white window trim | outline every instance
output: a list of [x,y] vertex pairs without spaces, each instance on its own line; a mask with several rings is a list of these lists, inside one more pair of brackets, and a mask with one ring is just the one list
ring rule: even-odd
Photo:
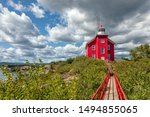
[[108,45],[108,50],[110,50],[110,45]]
[[95,45],[92,45],[92,50],[95,50]]
[[108,60],[110,60],[111,55],[109,53],[108,56]]
[[92,54],[92,58],[95,58],[95,54]]
[[100,40],[101,43],[105,43],[105,40],[103,39]]
[[[101,54],[105,54],[105,49],[106,48],[101,48],[100,52],[101,51]],[[103,52],[102,50],[103,49]]]

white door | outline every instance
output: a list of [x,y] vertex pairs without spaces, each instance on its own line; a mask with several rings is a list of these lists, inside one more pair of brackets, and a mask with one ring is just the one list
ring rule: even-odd
[[105,57],[101,57],[101,60],[105,60]]
[[92,54],[92,58],[95,58],[95,54]]

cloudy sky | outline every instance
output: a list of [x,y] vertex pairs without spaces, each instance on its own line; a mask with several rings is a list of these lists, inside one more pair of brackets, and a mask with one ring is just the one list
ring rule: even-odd
[[31,62],[36,62],[39,58],[47,63],[52,61],[65,60],[66,58],[75,57],[79,55],[85,54],[85,44],[94,37],[97,32],[97,27],[98,23],[102,23],[106,28],[109,34],[110,39],[111,39],[116,43],[115,52],[115,57],[128,57],[130,50],[142,44],[146,43],[150,43],[150,0],[0,0],[0,62],[25,62],[25,60],[29,60]]

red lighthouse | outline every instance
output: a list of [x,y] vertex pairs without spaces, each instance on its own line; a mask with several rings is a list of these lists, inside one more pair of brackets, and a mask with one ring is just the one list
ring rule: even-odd
[[87,57],[92,58],[104,60],[109,61],[114,61],[114,45],[115,43],[108,38],[108,34],[106,34],[105,29],[102,25],[101,27],[100,25],[99,30],[97,34],[94,39],[93,39],[86,44],[86,53]]

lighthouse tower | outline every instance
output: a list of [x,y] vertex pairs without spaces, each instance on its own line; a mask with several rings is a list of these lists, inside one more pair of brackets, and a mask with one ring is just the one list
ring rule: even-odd
[[115,43],[111,40],[108,38],[108,34],[106,33],[105,29],[101,24],[100,27],[99,27],[97,35],[86,44],[86,53],[87,57],[92,58],[99,59],[107,61],[114,61],[114,45]]

